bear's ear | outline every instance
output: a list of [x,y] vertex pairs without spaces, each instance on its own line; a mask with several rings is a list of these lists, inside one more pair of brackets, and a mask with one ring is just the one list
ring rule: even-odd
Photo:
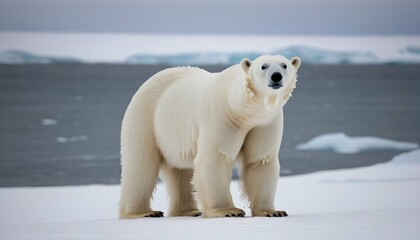
[[248,72],[249,68],[250,68],[252,63],[249,59],[245,58],[243,58],[240,63],[240,64],[242,68],[245,72],[246,73]]
[[298,70],[301,64],[301,61],[299,57],[293,57],[290,61],[292,65],[293,65],[296,70]]

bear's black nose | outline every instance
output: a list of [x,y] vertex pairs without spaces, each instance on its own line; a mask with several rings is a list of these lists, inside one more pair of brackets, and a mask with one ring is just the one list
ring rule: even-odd
[[274,72],[271,77],[271,79],[273,82],[277,82],[276,83],[281,81],[283,77],[281,73],[279,72]]

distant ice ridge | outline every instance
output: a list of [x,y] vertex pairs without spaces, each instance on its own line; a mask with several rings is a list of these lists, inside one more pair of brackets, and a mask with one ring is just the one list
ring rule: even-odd
[[420,56],[420,46],[408,46],[401,52],[412,54],[419,54]]
[[321,64],[366,64],[389,63],[381,61],[373,52],[353,52],[325,50],[313,47],[296,45],[281,49],[272,51],[267,53],[259,52],[226,53],[222,52],[196,53],[165,55],[139,54],[131,56],[126,60],[127,63],[136,64],[168,64],[172,65],[205,64],[222,64],[231,65],[239,63],[243,57],[254,59],[259,56],[264,54],[277,55],[283,55],[289,58],[296,56],[300,57],[304,63]]
[[58,33],[36,32],[6,32],[0,31],[0,63],[52,63],[61,62],[106,63],[160,64],[182,65],[217,64],[237,64],[244,56],[252,59],[262,54],[283,54],[289,57],[297,55],[301,57],[304,63],[325,64],[374,64],[393,63],[397,64],[412,63],[420,63],[420,36],[297,36],[253,35],[198,35],[164,34],[120,34],[98,33]]
[[44,56],[39,55],[26,52],[17,50],[10,50],[6,51],[0,52],[0,63],[7,64],[28,64],[33,63],[40,64],[63,63],[81,63],[82,61],[75,58],[68,57]]
[[328,134],[320,135],[310,140],[306,143],[298,144],[296,149],[300,150],[330,151],[343,154],[353,154],[358,153],[362,151],[391,149],[394,150],[412,150],[417,148],[420,146],[416,143],[406,142],[401,142],[375,137],[350,137],[343,133],[330,133]]
[[[420,63],[420,47],[408,47],[400,51],[401,55],[406,57],[387,59],[381,59],[373,51],[335,51],[306,46],[297,45],[269,52],[238,52],[234,53],[224,52],[183,53],[177,54],[135,54],[121,61],[116,61],[112,62],[106,61],[106,63],[152,64],[185,65],[214,65],[218,64],[231,65],[239,63],[244,58],[254,59],[263,54],[278,55],[283,55],[289,58],[296,56],[300,57],[304,63],[313,64],[401,64]],[[5,64],[28,64],[32,63],[39,64],[62,63],[104,63],[105,61],[86,62],[82,60],[72,57],[44,56],[22,51],[13,50],[0,52],[0,63]]]

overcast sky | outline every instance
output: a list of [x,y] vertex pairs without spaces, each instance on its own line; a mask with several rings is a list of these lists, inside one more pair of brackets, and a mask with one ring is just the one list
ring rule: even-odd
[[30,31],[93,32],[145,33],[234,34],[271,34],[302,35],[420,35],[420,0],[271,0],[210,0],[206,1],[192,0],[168,1],[158,0],[11,0],[0,0],[0,31]]

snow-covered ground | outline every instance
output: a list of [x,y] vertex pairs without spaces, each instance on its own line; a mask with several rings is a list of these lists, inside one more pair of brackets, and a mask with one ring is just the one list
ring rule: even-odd
[[275,36],[253,35],[173,35],[121,34],[63,33],[13,32],[0,32],[0,62],[7,63],[18,63],[33,62],[38,63],[61,62],[78,62],[93,63],[97,62],[120,63],[124,62],[133,63],[201,64],[233,64],[238,62],[238,58],[245,57],[252,58],[261,54],[299,55],[305,63],[360,63],[420,63],[420,36]]
[[[119,193],[119,186],[89,186],[22,188],[0,188],[0,239],[217,239],[382,239],[420,239],[420,149],[396,156],[389,162],[367,167],[344,170],[337,170],[290,177],[281,177],[277,191],[276,204],[278,209],[286,210],[290,216],[286,218],[250,218],[246,203],[239,196],[236,181],[232,185],[232,193],[236,206],[247,210],[248,218],[228,218],[212,219],[179,217],[172,218],[125,220],[117,220],[117,209]],[[167,199],[163,184],[158,184],[153,207],[164,211],[167,207]]]

